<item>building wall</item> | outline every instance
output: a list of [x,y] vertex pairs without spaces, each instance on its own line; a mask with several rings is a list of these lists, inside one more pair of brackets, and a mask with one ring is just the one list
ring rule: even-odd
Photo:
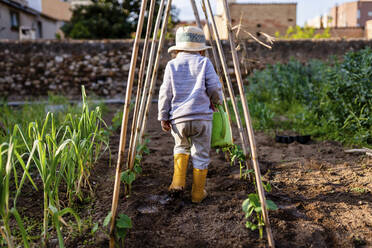
[[19,36],[18,30],[13,30],[11,29],[10,10],[8,6],[0,2],[0,39],[6,39],[17,40]]
[[55,39],[56,37],[56,33],[58,32],[59,28],[57,21],[51,21],[51,20],[44,17],[41,17],[41,20],[43,24],[43,39]]
[[366,38],[370,40],[372,39],[372,20],[370,20],[366,22],[365,28]]
[[363,28],[368,20],[372,20],[372,1],[361,1],[359,2],[358,3],[358,7],[360,11],[360,18],[358,21],[359,25]]
[[[233,27],[239,24],[241,19],[241,27],[240,38],[246,38],[250,36],[245,32],[249,32],[254,35],[259,36],[259,32],[263,32],[273,36],[277,31],[283,34],[287,31],[288,27],[296,25],[296,4],[279,4],[274,3],[270,4],[263,4],[251,3],[247,4],[239,3],[230,3],[230,13]],[[226,24],[224,15],[219,21],[219,30],[221,34],[225,34]],[[228,36],[221,35],[221,39],[226,39]]]
[[[340,38],[344,39],[349,38],[364,38],[365,36],[365,32],[364,28],[358,27],[345,27],[343,28],[330,28],[329,32],[332,39],[333,38]],[[324,32],[324,29],[316,29],[315,32],[315,34],[322,33]]]
[[[42,38],[49,39],[55,39],[55,34],[58,29],[57,22],[48,18],[41,16],[35,16],[21,11],[17,9],[14,9],[5,4],[0,3],[0,39],[4,39],[17,40],[19,39],[19,30],[13,30],[11,27],[11,22],[10,11],[13,11],[19,13],[19,27],[23,26],[32,28],[37,30],[38,26],[38,21],[42,22]],[[37,33],[35,37],[40,38]]]
[[48,16],[50,16],[58,20],[65,21],[69,21],[72,15],[72,13],[70,9],[71,5],[67,2],[64,2],[60,0],[42,0],[42,13]]
[[332,19],[331,26],[334,27],[364,27],[367,20],[372,20],[372,0],[359,0],[361,1],[356,1],[342,4],[338,6],[333,7],[330,12],[330,15]]
[[338,10],[339,20],[339,26],[337,27],[357,27],[358,25],[357,19],[358,13],[358,7],[356,2],[351,2],[349,3],[345,3],[339,6],[339,12]]

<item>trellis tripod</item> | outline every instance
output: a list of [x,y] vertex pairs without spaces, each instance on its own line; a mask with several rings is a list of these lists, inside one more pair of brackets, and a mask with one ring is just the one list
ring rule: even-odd
[[[115,248],[115,237],[114,235],[120,187],[120,178],[124,163],[124,157],[132,92],[133,90],[134,79],[138,56],[139,47],[146,11],[148,20],[143,48],[141,63],[138,77],[137,90],[128,150],[128,156],[126,162],[128,169],[133,169],[136,152],[137,143],[143,144],[146,125],[154,91],[161,54],[164,44],[168,21],[171,8],[172,0],[161,0],[155,25],[153,30],[151,30],[151,22],[155,7],[155,0],[150,0],[149,9],[147,10],[147,0],[142,0],[136,33],[133,47],[124,106],[117,163],[116,167],[115,180],[112,203],[110,230],[110,247]],[[221,64],[229,95],[232,104],[245,157],[249,157],[249,148],[255,175],[256,182],[266,229],[269,247],[275,247],[266,206],[266,202],[257,155],[255,140],[249,111],[246,96],[244,90],[239,61],[233,36],[229,6],[227,0],[223,0],[224,12],[226,19],[228,32],[228,36],[240,98],[242,103],[245,123],[245,128],[239,113],[236,97],[233,88],[222,46],[209,0],[202,0],[202,6],[206,21],[212,49],[215,65],[223,87],[223,97],[226,111],[228,111],[227,99],[225,93],[220,66]],[[196,6],[195,0],[190,0],[195,16],[197,24],[201,27],[200,19]],[[150,55],[148,49],[151,32],[153,35],[151,44]],[[158,36],[161,19],[162,19],[162,24],[159,41]],[[145,82],[143,80],[146,66],[147,66]],[[217,45],[218,55],[213,41],[214,40]],[[228,112],[229,120],[232,113]]]

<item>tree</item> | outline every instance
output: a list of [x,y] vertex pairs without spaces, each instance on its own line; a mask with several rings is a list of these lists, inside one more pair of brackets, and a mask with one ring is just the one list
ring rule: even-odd
[[[121,5],[117,0],[92,0],[92,4],[84,6],[79,6],[73,10],[72,19],[61,28],[65,35],[67,37],[75,39],[106,39],[129,38],[133,37],[136,30],[140,9],[141,1],[135,0],[124,0]],[[178,10],[172,7],[170,19],[173,24],[178,22]],[[156,8],[152,24],[154,25],[158,10],[160,0],[156,0]],[[147,16],[144,22],[147,23]]]

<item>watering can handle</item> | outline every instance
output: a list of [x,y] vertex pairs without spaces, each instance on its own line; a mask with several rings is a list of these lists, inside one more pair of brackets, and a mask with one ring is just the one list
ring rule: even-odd
[[221,116],[222,124],[221,137],[225,137],[226,133],[226,115],[224,113],[224,109],[222,105],[217,105],[217,108]]

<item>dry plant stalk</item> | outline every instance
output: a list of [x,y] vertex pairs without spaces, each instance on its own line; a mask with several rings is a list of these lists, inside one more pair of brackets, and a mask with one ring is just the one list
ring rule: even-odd
[[149,93],[148,94],[147,102],[145,110],[145,114],[142,121],[142,124],[140,132],[139,139],[140,144],[143,144],[145,131],[148,117],[149,113],[155,86],[157,78],[158,68],[159,66],[162,49],[164,45],[165,37],[167,31],[167,27],[169,15],[170,13],[172,0],[168,0],[163,21],[160,38],[160,41],[152,74],[152,75]]
[[245,119],[246,123],[246,127],[249,137],[253,165],[254,167],[257,188],[261,205],[264,220],[268,239],[269,247],[275,247],[275,245],[272,233],[268,214],[266,205],[266,201],[263,187],[261,179],[261,174],[258,162],[256,147],[253,129],[252,125],[246,97],[243,86],[243,82],[241,74],[239,62],[237,53],[235,49],[235,44],[233,40],[233,34],[231,24],[231,19],[230,12],[227,0],[223,0],[224,11],[227,21],[228,38],[230,45],[233,58],[234,67],[241,99]]
[[207,5],[206,5],[204,0],[202,1],[202,5],[203,9],[205,15],[207,16],[206,7],[207,6],[207,8],[208,12],[211,17],[211,21],[213,33],[216,40],[216,43],[218,50],[219,55],[226,81],[227,87],[228,85],[228,90],[232,104],[236,119],[240,137],[242,142],[243,150],[245,157],[248,158],[248,152],[247,147],[249,147],[248,140],[247,142],[246,136],[247,136],[244,130],[238,108],[237,102],[232,85],[231,79],[229,75],[226,60],[221,42],[219,36],[216,25],[211,8],[211,6],[209,0],[206,1]]
[[137,59],[139,46],[140,36],[141,35],[144,21],[144,16],[146,8],[147,0],[142,0],[140,13],[139,15],[137,28],[133,49],[128,79],[127,86],[125,102],[123,113],[123,117],[122,121],[119,147],[117,165],[116,164],[115,182],[112,203],[112,207],[111,212],[112,214],[110,226],[110,248],[115,248],[115,237],[114,233],[117,210],[118,201],[120,189],[120,176],[122,169],[122,158],[125,150],[126,136],[128,120],[132,90]]
[[[206,24],[208,29],[208,33],[210,38],[209,41],[212,48],[213,59],[215,63],[216,70],[220,80],[222,88],[222,95],[224,104],[228,118],[230,131],[232,134],[231,121],[231,117],[226,97],[224,84],[223,83],[222,75],[220,67],[220,63],[218,59],[218,57],[215,46],[213,42],[212,34],[210,25],[208,21],[208,17],[206,15]],[[199,15],[196,6],[195,0],[190,0],[198,26],[199,28],[203,29],[203,28],[201,24]],[[210,57],[207,53],[206,54],[207,57]]]
[[[143,82],[145,69],[146,65],[146,60],[148,56],[149,39],[150,37],[152,24],[152,20],[154,12],[155,6],[155,0],[151,0],[149,12],[148,10],[148,19],[145,39],[144,43],[139,73],[137,91],[135,102],[135,104],[132,121],[132,125],[129,146],[127,151],[132,151],[133,147],[134,140],[136,127],[138,116],[139,106],[142,89]],[[128,157],[127,161],[129,161],[129,165],[131,165],[134,160],[132,157],[132,153],[128,152]]]
[[147,65],[146,75],[143,92],[142,93],[141,101],[138,114],[137,119],[135,123],[135,131],[132,135],[134,134],[133,139],[132,149],[129,151],[131,159],[128,164],[128,168],[132,169],[134,165],[136,149],[140,128],[143,118],[145,107],[146,101],[146,97],[148,93],[150,84],[151,75],[151,71],[153,67],[155,56],[156,48],[156,44],[158,40],[158,34],[160,25],[162,18],[164,7],[165,0],[161,0],[161,1],[154,29],[151,47],[149,59]]

